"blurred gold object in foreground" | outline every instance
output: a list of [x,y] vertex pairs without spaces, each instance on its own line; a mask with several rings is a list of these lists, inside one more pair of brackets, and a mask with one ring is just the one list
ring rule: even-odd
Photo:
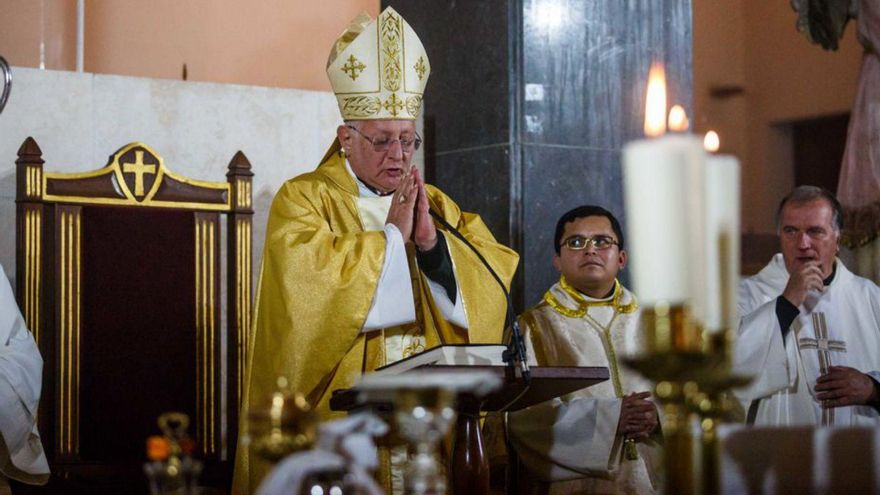
[[148,478],[151,495],[190,495],[196,492],[196,483],[202,471],[202,463],[190,457],[193,445],[187,434],[190,419],[186,414],[178,412],[170,412],[160,415],[157,422],[163,436],[152,436],[147,441],[147,455],[151,462],[144,463],[144,471]]
[[[699,493],[719,493],[717,424],[724,420],[729,411],[727,391],[750,383],[751,378],[734,374],[731,369],[732,335],[729,330],[707,333],[695,322],[686,305],[672,306],[665,303],[659,303],[644,310],[643,318],[647,347],[642,354],[625,360],[626,364],[655,383],[654,396],[660,403],[662,410],[662,425],[665,441],[664,449],[665,467],[665,492],[685,495]],[[693,422],[695,413],[700,416],[700,428],[696,429]]]
[[310,449],[315,441],[318,422],[318,416],[300,392],[290,392],[286,378],[280,376],[277,381],[277,389],[266,401],[251,408],[248,415],[249,434],[254,452],[261,458],[273,464],[293,453]]

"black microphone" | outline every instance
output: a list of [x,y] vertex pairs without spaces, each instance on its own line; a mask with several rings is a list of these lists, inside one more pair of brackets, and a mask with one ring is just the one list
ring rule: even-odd
[[505,363],[512,368],[519,362],[522,376],[527,386],[530,382],[531,376],[529,366],[526,359],[526,352],[524,340],[516,317],[514,313],[510,295],[503,282],[491,266],[478,250],[463,236],[460,231],[449,223],[439,213],[429,208],[430,215],[448,231],[470,248],[486,268],[501,288],[506,300],[506,311],[505,328],[510,325],[511,331],[511,338],[507,349],[503,353],[502,357]]

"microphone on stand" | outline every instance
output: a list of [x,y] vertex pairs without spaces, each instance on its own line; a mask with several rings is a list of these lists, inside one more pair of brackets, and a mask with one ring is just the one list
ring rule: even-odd
[[463,235],[460,231],[449,223],[438,213],[429,208],[430,215],[447,230],[471,249],[486,268],[499,285],[505,297],[506,305],[506,311],[505,328],[511,327],[511,338],[507,349],[503,353],[502,357],[505,363],[513,369],[519,361],[521,375],[526,385],[530,384],[531,376],[530,369],[526,357],[525,343],[516,317],[514,313],[511,298],[502,280],[483,256]]

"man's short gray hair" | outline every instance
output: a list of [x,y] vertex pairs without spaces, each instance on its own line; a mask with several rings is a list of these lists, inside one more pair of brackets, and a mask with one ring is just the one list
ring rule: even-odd
[[801,204],[823,199],[828,202],[832,209],[832,225],[835,231],[839,233],[843,226],[843,219],[842,206],[833,193],[823,188],[809,185],[803,185],[797,187],[784,197],[780,203],[777,211],[776,218],[777,230],[781,229],[782,213],[783,209],[788,203]]

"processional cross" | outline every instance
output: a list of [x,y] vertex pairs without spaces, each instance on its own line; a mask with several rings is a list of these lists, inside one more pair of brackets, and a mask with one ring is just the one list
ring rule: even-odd
[[[831,363],[830,351],[846,353],[846,343],[843,341],[829,339],[825,316],[824,312],[814,312],[812,316],[813,327],[816,338],[802,338],[797,341],[801,349],[817,349],[821,375],[828,374]],[[827,408],[822,410],[822,426],[828,426],[833,424],[834,416],[834,412],[833,408]]]

